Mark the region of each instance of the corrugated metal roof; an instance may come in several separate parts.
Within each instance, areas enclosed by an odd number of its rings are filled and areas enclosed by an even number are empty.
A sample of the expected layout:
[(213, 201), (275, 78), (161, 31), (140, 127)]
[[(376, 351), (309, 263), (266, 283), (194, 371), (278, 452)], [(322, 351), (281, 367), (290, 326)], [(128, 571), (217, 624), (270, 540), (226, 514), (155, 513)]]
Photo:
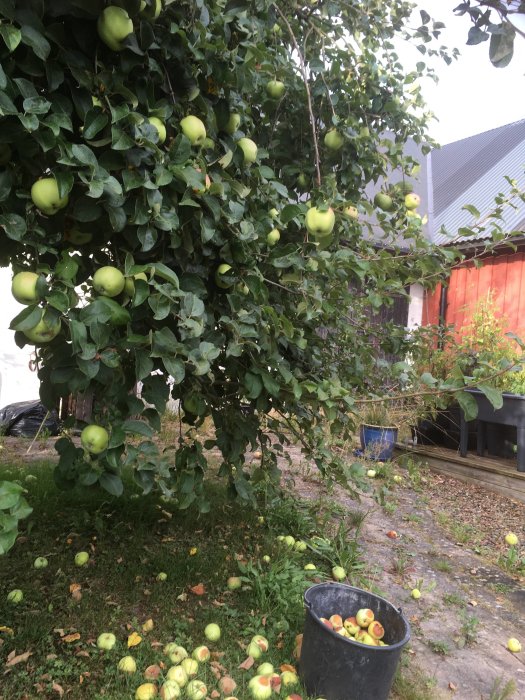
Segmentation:
[(434, 184), (434, 209), (438, 213), (444, 210), (463, 193), (465, 192), (499, 160), (503, 158), (518, 145), (525, 140), (525, 119), (448, 144), (432, 152), (432, 168)]
[[(465, 204), (474, 205), (483, 218), (495, 208), (494, 199), (499, 193), (508, 194), (511, 186), (503, 179), (507, 176), (514, 178), (521, 187), (525, 187), (525, 119), (509, 125), (447, 145), (440, 150), (431, 152), (434, 204), (431, 238), (437, 244), (491, 238), (491, 228), (489, 219), (485, 231), (474, 237), (457, 238), (458, 228), (471, 226), (475, 220), (471, 213), (463, 209)], [(516, 210), (508, 205), (504, 210), (502, 223), (506, 232), (525, 230), (525, 205), (518, 200)], [(442, 228), (446, 229), (446, 234), (442, 233)]]

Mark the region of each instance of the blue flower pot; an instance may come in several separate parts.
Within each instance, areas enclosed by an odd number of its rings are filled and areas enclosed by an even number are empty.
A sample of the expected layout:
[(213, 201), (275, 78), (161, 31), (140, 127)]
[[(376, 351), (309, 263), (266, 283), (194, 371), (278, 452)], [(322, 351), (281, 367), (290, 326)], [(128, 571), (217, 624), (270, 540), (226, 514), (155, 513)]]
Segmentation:
[(360, 427), (360, 435), (361, 447), (365, 456), (370, 459), (377, 461), (386, 461), (391, 460), (399, 431), (397, 427), (388, 427), (363, 424)]

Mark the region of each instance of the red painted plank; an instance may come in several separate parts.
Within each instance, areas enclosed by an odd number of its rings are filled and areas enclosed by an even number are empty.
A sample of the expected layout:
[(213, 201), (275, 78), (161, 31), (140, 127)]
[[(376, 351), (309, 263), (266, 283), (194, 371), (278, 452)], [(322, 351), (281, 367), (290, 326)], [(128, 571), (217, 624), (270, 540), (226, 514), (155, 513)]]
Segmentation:
[(508, 263), (503, 314), (507, 321), (507, 326), (506, 330), (516, 332), (519, 322), (519, 307), (521, 283), (521, 274), (523, 266), (524, 255), (521, 253), (514, 253), (508, 256)]
[(454, 271), (455, 274), (451, 277), (451, 291), (453, 292), (450, 307), (450, 316), (447, 312), (447, 320), (454, 325), (456, 334), (461, 335), (461, 331), (464, 324), (465, 314), (464, 306), (465, 302), (467, 272), (465, 266)]
[(422, 317), (422, 325), (430, 325), (434, 324), (437, 325), (439, 321), (439, 307), (442, 285), (438, 284), (436, 288), (433, 292), (428, 290), (425, 292)]

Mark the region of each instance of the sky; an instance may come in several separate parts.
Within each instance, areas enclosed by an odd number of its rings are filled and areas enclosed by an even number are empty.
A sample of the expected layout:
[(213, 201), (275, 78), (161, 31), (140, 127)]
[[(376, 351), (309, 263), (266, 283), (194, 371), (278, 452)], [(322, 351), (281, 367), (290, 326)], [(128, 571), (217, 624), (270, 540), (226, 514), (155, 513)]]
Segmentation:
[[(466, 46), (468, 31), (471, 25), (469, 16), (455, 16), (453, 10), (461, 0), (418, 0), (418, 7), (425, 10), (436, 20), (442, 21), (446, 26), (442, 33), (440, 43), (460, 50), (461, 56), (449, 66), (438, 58), (432, 64), (440, 79), (437, 86), (430, 80), (422, 82), (423, 93), (430, 109), (440, 121), (430, 124), (430, 134), (442, 145), (525, 118), (525, 38), (516, 35), (513, 60), (506, 68), (494, 68), (490, 62), (488, 41), (474, 46)], [(412, 61), (422, 60), (422, 55), (415, 49), (404, 48), (399, 51), (402, 62), (406, 61), (404, 54)]]

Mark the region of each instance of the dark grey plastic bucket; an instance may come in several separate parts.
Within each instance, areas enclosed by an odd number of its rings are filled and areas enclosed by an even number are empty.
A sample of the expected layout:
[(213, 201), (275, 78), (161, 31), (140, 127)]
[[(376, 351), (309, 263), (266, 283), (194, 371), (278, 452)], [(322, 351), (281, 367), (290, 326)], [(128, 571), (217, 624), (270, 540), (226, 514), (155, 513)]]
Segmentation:
[[(309, 695), (322, 697), (328, 700), (387, 700), (403, 648), (410, 639), (410, 630), (408, 622), (400, 610), (382, 597), (348, 585), (336, 583), (325, 583), (312, 586), (305, 592), (304, 599), (306, 613), (299, 669), (300, 676)], [(388, 646), (368, 646), (343, 637), (327, 627), (319, 618), (338, 614), (344, 618), (355, 615), (360, 608), (370, 608), (385, 629), (384, 640)]]

